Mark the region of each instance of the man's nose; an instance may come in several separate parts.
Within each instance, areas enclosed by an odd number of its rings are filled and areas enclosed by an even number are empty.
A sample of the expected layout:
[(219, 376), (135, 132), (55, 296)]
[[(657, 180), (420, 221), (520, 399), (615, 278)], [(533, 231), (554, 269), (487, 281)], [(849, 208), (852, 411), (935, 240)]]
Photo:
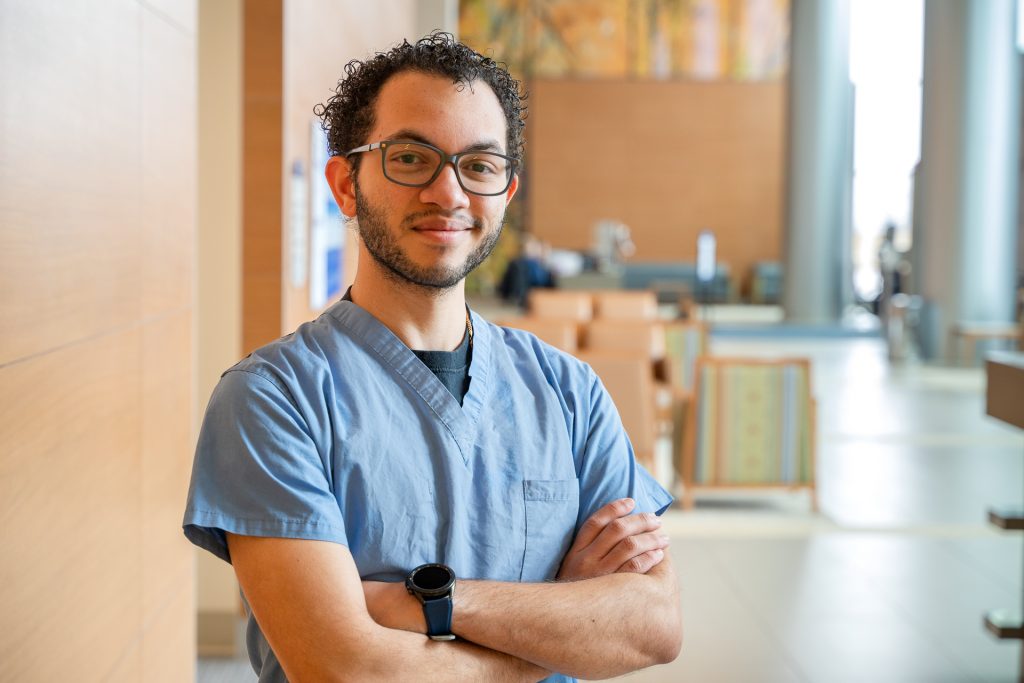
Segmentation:
[(469, 204), (469, 197), (467, 192), (461, 187), (452, 162), (446, 162), (438, 176), (428, 185), (421, 190), (421, 200), (427, 203), (434, 203), (446, 209), (466, 208)]

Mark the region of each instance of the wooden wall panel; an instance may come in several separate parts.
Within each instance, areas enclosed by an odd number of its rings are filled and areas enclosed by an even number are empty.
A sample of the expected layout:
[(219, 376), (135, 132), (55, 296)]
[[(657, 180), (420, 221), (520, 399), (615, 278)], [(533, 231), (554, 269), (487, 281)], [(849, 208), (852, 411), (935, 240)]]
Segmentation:
[(786, 87), (784, 83), (549, 81), (531, 82), (527, 131), (529, 229), (558, 248), (585, 249), (591, 247), (593, 223), (601, 219), (617, 219), (630, 226), (637, 251), (634, 260), (695, 260), (697, 233), (707, 227), (717, 235), (719, 260), (729, 263), (735, 276), (744, 274), (754, 261), (781, 258)]
[(243, 270), (242, 335), (243, 355), (281, 336), (282, 318), (282, 103), (283, 17), (282, 0), (252, 0), (244, 4), (243, 67), (244, 122), (243, 127)]
[[(164, 13), (144, 13), (142, 24), (142, 169), (143, 255), (141, 355), (141, 452), (139, 534), (141, 553), (141, 681), (180, 681), (192, 678), (195, 665), (194, 610), (194, 551), (180, 530), (183, 503), (191, 468), (193, 438), (193, 306), (196, 254), (196, 204), (197, 112), (195, 2), (160, 2)], [(146, 645), (154, 640), (166, 640), (163, 650)]]
[(103, 683), (135, 683), (145, 680), (143, 677), (142, 642), (137, 642), (122, 656), (114, 669), (102, 678)]
[(0, 114), (0, 226), (0, 251), (4, 256), (0, 282), (0, 364), (69, 343), (130, 323), (138, 315), (139, 231), (124, 231), (123, 226), (137, 224), (139, 213), (139, 12), (135, 2), (110, 2), (98, 13), (90, 2), (38, 3), (25, 1), (0, 4), (0, 39), (5, 55), (0, 61)]
[(192, 326), (191, 312), (184, 312), (149, 322), (142, 330), (141, 421), (142, 458), (141, 465), (141, 540), (143, 588), (142, 605), (144, 618), (147, 622), (160, 610), (182, 582), (182, 577), (193, 570), (194, 554), (180, 527), (185, 495), (191, 474), (192, 418), (191, 344)]
[[(0, 681), (185, 681), (194, 677), (194, 555), (181, 536), (180, 522), (191, 458), (193, 383), (192, 335), (195, 222), (195, 26), (195, 0), (159, 0), (159, 9), (139, 0), (49, 3), (14, 0), (0, 4), (0, 323), (0, 569)], [(157, 638), (168, 645), (155, 657), (145, 644)]]
[(196, 223), (196, 136), (181, 136), (180, 131), (196, 131), (196, 92), (195, 61), (179, 59), (181, 54), (195, 49), (195, 36), (183, 32), (179, 27), (152, 13), (144, 13), (142, 24), (142, 167), (141, 180), (142, 202), (142, 317), (147, 318), (169, 310), (180, 310), (192, 307), (195, 255), (195, 230), (185, 228)]
[(0, 426), (4, 444), (0, 482), (0, 585), (5, 586), (0, 614), (5, 636), (0, 642), (0, 680), (67, 680), (73, 671), (83, 672), (82, 681), (114, 669), (127, 644), (136, 639), (141, 625), (140, 478), (141, 458), (140, 335), (137, 329), (128, 329), (5, 367), (0, 372), (0, 395), (5, 396)]
[[(168, 603), (152, 622), (148, 622), (142, 640), (142, 675), (135, 680), (149, 682), (165, 681), (171, 683), (194, 680), (196, 663), (195, 656), (196, 648), (195, 623), (196, 619), (193, 592), (191, 582), (180, 582), (176, 592), (169, 595)], [(188, 624), (188, 628), (181, 628), (182, 623)]]

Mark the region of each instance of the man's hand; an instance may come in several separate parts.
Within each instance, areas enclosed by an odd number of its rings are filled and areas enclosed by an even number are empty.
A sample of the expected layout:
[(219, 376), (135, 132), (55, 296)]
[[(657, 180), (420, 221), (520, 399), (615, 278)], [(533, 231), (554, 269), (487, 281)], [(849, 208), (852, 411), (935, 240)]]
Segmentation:
[(582, 526), (573, 544), (565, 556), (557, 576), (558, 580), (573, 580), (591, 578), (619, 572), (628, 572), (645, 574), (664, 559), (664, 551), (669, 545), (668, 536), (657, 532), (661, 525), (660, 519), (652, 513), (629, 515), (636, 503), (632, 499), (622, 498), (607, 504), (595, 512)]
[[(428, 680), (439, 683), (475, 680), (521, 683), (542, 679), (551, 671), (498, 651), (463, 641), (436, 643), (422, 636), (378, 626), (368, 615), (356, 565), (347, 547), (331, 542), (283, 538), (238, 536), (228, 532), (227, 537), (231, 559), (243, 591), (262, 630), (290, 681), (325, 683), (358, 680)], [(383, 605), (397, 604), (405, 586), (391, 583)], [(413, 597), (406, 595), (414, 603), (408, 606), (411, 613), (418, 608)], [(423, 621), (421, 608), (417, 617)]]

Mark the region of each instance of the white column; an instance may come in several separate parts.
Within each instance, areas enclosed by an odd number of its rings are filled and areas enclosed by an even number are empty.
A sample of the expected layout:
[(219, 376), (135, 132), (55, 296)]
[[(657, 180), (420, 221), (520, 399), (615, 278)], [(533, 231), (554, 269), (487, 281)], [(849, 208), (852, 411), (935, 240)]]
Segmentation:
[(930, 0), (926, 3), (922, 124), (922, 145), (918, 213), (914, 221), (914, 276), (924, 301), (920, 331), (923, 353), (927, 358), (942, 359), (948, 357), (949, 329), (957, 322), (1011, 322), (1014, 312), (1020, 143), (1020, 55), (1015, 46), (1016, 1), (1012, 0)]
[(786, 234), (783, 303), (788, 320), (803, 322), (829, 322), (838, 320), (844, 302), (849, 297), (850, 201), (852, 182), (852, 88), (849, 77), (849, 0), (793, 0), (792, 9), (788, 150), (788, 187), (786, 207)]

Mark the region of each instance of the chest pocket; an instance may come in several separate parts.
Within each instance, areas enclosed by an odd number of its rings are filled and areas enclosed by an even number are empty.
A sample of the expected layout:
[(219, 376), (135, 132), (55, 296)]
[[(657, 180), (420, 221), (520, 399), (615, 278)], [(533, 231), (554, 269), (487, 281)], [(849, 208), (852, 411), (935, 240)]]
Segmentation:
[(526, 516), (526, 528), (523, 567), (520, 580), (524, 582), (538, 582), (553, 579), (573, 539), (579, 506), (579, 482), (575, 479), (565, 480), (524, 480), (524, 500)]

